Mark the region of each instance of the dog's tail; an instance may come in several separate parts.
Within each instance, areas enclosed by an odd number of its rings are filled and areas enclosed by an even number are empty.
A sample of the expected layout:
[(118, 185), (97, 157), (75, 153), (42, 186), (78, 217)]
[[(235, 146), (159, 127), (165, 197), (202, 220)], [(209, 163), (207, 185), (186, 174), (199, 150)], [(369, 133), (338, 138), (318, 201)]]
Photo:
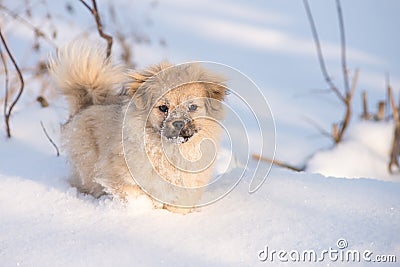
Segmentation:
[(112, 65), (109, 58), (105, 58), (105, 49), (99, 46), (92, 46), (82, 43), (73, 43), (63, 48), (58, 50), (56, 57), (49, 58), (49, 69), (52, 76), (61, 93), (67, 97), (70, 109), (70, 115), (74, 115), (82, 109), (90, 105), (101, 104), (105, 102), (108, 97), (118, 94), (117, 86), (122, 87), (127, 80), (127, 76), (121, 66)]

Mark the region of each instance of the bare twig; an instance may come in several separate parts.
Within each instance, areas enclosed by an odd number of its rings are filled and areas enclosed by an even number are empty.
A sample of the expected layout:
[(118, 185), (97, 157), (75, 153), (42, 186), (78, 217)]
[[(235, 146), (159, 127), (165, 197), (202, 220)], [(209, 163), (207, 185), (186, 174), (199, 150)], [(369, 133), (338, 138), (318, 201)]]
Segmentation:
[(78, 0), (88, 9), (95, 19), (95, 20), (97, 27), (98, 32), (101, 37), (107, 41), (107, 44), (106, 57), (109, 58), (111, 54), (111, 51), (113, 42), (113, 38), (109, 35), (103, 32), (103, 25), (98, 10), (96, 0), (92, 0), (92, 7), (91, 7), (83, 0)]
[(334, 123), (332, 126), (332, 136), (335, 142), (338, 142), (335, 140), (339, 140), (340, 139), (340, 135), (339, 128), (337, 123)]
[(386, 101), (386, 110), (385, 117), (390, 119), (391, 116), (389, 107), (391, 106), (390, 100), (390, 96), (389, 96), (391, 88), (390, 84), (390, 75), (387, 71), (386, 76), (386, 82), (385, 87), (387, 88), (387, 92), (385, 103)]
[(17, 73), (18, 77), (20, 81), (20, 85), (19, 90), (17, 95), (8, 108), (8, 110), (6, 106), (5, 109), (6, 111), (4, 115), (6, 127), (7, 135), (10, 139), (11, 135), (10, 123), (9, 120), (13, 109), (22, 95), (24, 88), (24, 80), (21, 72), (8, 46), (0, 28), (0, 36), (1, 42)]
[(368, 104), (367, 93), (368, 92), (364, 91), (362, 93), (363, 110), (363, 112), (361, 118), (365, 120), (369, 120), (371, 116), (370, 115), (368, 109)]
[(331, 93), (332, 92), (331, 89), (327, 88), (328, 89), (311, 89), (307, 91), (294, 94), (293, 97), (309, 97), (310, 95), (311, 94), (319, 96)]
[(336, 144), (340, 143), (343, 138), (343, 136), (350, 122), (351, 118), (351, 105), (352, 101), (357, 85), (359, 73), (360, 72), (357, 68), (353, 78), (351, 90), (350, 92), (346, 93), (345, 102), (345, 115), (340, 128), (338, 129), (338, 133), (334, 139), (334, 140)]
[(392, 146), (390, 156), (390, 161), (388, 165), (388, 169), (390, 173), (393, 173), (393, 167), (396, 167), (399, 171), (400, 167), (398, 159), (398, 158), (400, 154), (400, 121), (398, 108), (396, 106), (391, 88), (389, 84), (388, 91), (389, 97), (393, 113), (393, 117), (395, 124)]
[(10, 16), (17, 21), (18, 21), (23, 25), (24, 25), (28, 28), (34, 33), (36, 37), (40, 37), (44, 39), (49, 44), (54, 47), (56, 47), (56, 45), (51, 39), (51, 38), (46, 35), (41, 29), (37, 27), (27, 20), (16, 13), (5, 6), (1, 4), (0, 5), (0, 10), (1, 10), (5, 13)]
[(260, 160), (271, 163), (276, 166), (289, 169), (293, 171), (300, 172), (304, 171), (305, 170), (305, 166), (299, 167), (293, 166), (289, 164), (279, 161), (275, 159), (274, 160), (264, 157), (261, 156), (257, 154), (253, 154), (252, 157), (255, 159)]
[(49, 141), (53, 146), (55, 148), (57, 157), (60, 156), (59, 150), (58, 147), (49, 135), (44, 126), (43, 122), (41, 120), (40, 123), (43, 131), (45, 135)]
[(400, 120), (399, 113), (395, 103), (391, 87), (390, 85), (388, 88), (388, 95), (390, 103), (392, 108), (393, 116), (394, 121), (396, 122)]
[(3, 114), (5, 115), (7, 112), (8, 101), (9, 87), (9, 77), (8, 66), (6, 57), (1, 48), (1, 45), (0, 48), (0, 53), (2, 64), (4, 69), (5, 81), (5, 92), (4, 99)]
[(116, 33), (116, 37), (119, 42), (120, 45), (122, 50), (122, 54), (121, 56), (124, 63), (128, 66), (134, 69), (135, 68), (135, 64), (132, 61), (132, 50), (130, 45), (126, 38), (121, 32), (117, 31)]
[(377, 121), (381, 121), (385, 119), (385, 111), (386, 105), (385, 101), (379, 101), (378, 104), (378, 110), (376, 116), (373, 118)]
[(325, 136), (331, 139), (333, 138), (332, 134), (331, 134), (327, 131), (320, 125), (315, 121), (308, 117), (303, 117), (303, 119), (315, 128), (318, 132), (324, 136)]
[(135, 68), (135, 64), (132, 60), (133, 56), (133, 52), (131, 44), (122, 30), (123, 29), (125, 28), (119, 21), (117, 14), (115, 10), (115, 7), (112, 2), (110, 2), (108, 8), (109, 13), (111, 21), (118, 30), (116, 30), (115, 34), (115, 38), (116, 40), (119, 44), (122, 50), (121, 58), (126, 65), (133, 69)]
[(328, 72), (326, 66), (314, 20), (312, 14), (308, 1), (309, 0), (303, 0), (304, 5), (310, 25), (313, 37), (317, 52), (318, 59), (320, 64), (321, 72), (330, 88), (343, 103), (345, 106), (345, 112), (343, 120), (339, 124), (335, 123), (332, 128), (333, 132), (331, 136), (336, 144), (340, 143), (347, 128), (350, 122), (351, 118), (351, 105), (353, 96), (355, 91), (358, 78), (358, 70), (356, 70), (353, 80), (352, 85), (350, 90), (348, 73), (346, 59), (346, 43), (342, 9), (341, 10), (340, 0), (336, 0), (337, 11), (338, 15), (339, 23), (339, 27), (341, 38), (342, 69), (343, 73), (343, 77), (345, 85), (345, 92), (341, 93), (338, 88), (332, 81)]
[(324, 77), (326, 82), (327, 82), (331, 89), (337, 96), (341, 101), (345, 102), (345, 99), (331, 79), (329, 74), (327, 70), (321, 47), (318, 34), (308, 1), (309, 0), (303, 0), (304, 5), (310, 25), (314, 41), (316, 48), (321, 71)]
[(399, 108), (400, 110), (400, 93), (398, 97), (398, 102), (397, 111), (400, 112)]
[(350, 97), (351, 99), (354, 95), (355, 91), (357, 87), (358, 80), (359, 74), (359, 69), (356, 69), (354, 74), (351, 87)]
[(345, 31), (343, 15), (341, 6), (340, 1), (341, 0), (336, 0), (337, 11), (339, 24), (340, 33), (341, 45), (341, 55), (342, 67), (344, 83), (345, 90), (346, 94), (350, 94), (350, 89), (349, 82), (347, 66), (346, 59), (346, 42)]

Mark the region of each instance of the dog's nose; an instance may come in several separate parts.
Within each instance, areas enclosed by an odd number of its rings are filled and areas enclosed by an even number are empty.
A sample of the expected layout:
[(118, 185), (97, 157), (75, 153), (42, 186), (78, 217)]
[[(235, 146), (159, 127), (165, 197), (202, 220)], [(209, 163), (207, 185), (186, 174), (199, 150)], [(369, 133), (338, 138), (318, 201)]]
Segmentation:
[(184, 126), (185, 125), (184, 121), (180, 120), (176, 120), (178, 121), (174, 121), (172, 124), (177, 130), (181, 130)]

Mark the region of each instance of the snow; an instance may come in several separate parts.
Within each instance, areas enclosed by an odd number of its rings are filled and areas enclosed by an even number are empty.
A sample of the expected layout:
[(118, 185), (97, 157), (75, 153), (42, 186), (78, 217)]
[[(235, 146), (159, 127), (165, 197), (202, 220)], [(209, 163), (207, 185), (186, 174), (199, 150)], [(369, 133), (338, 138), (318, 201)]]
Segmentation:
[[(150, 2), (112, 1), (121, 15), (121, 24), (143, 29), (152, 40), (166, 38), (167, 46), (139, 44), (135, 46), (135, 60), (140, 68), (166, 59), (174, 63), (197, 60), (221, 62), (242, 71), (259, 86), (270, 104), (276, 123), (276, 154), (279, 159), (296, 164), (308, 163), (306, 172), (296, 173), (275, 167), (257, 192), (249, 194), (251, 175), (256, 163), (250, 159), (247, 174), (226, 197), (193, 213), (182, 215), (154, 209), (145, 197), (124, 204), (107, 196), (98, 199), (79, 193), (67, 183), (69, 169), (64, 152), (59, 158), (43, 133), (41, 120), (54, 141), (60, 145), (59, 127), (68, 117), (65, 103), (49, 91), (49, 108), (41, 108), (35, 100), (40, 91), (40, 81), (28, 79), (27, 88), (11, 119), (13, 138), (7, 139), (3, 130), (0, 139), (0, 266), (259, 266), (284, 264), (278, 260), (261, 262), (257, 254), (267, 246), (271, 250), (316, 250), (337, 249), (337, 240), (344, 238), (352, 250), (370, 250), (376, 255), (394, 255), (400, 258), (400, 175), (390, 175), (387, 171), (393, 128), (393, 122), (361, 122), (356, 118), (360, 111), (360, 99), (356, 97), (353, 106), (353, 119), (342, 143), (334, 147), (305, 120), (309, 118), (327, 129), (342, 116), (341, 104), (330, 94), (314, 94), (309, 91), (326, 88), (318, 67), (309, 28), (301, 3), (287, 0), (271, 2), (256, 0), (245, 4), (239, 0), (199, 1), (168, 0), (157, 2), (156, 8), (150, 9)], [(385, 72), (390, 72), (392, 85), (397, 93), (400, 86), (399, 39), (395, 25), (399, 24), (398, 1), (342, 1), (348, 38), (349, 69), (360, 68), (359, 88), (368, 90), (371, 104), (385, 98)], [(310, 1), (320, 33), (329, 68), (335, 82), (340, 85), (339, 41), (333, 3)], [(82, 29), (93, 29), (93, 22), (79, 3), (72, 2), (76, 17), (54, 17), (60, 32), (55, 44), (60, 45), (77, 38)], [(43, 47), (40, 55), (28, 54), (24, 44), (32, 34), (21, 25), (6, 23), (4, 28), (19, 62), (27, 66), (53, 52), (51, 46)], [(262, 141), (257, 132), (250, 129), (248, 133), (250, 152), (256, 151)], [(226, 146), (218, 156), (219, 170), (225, 170), (231, 152)], [(326, 259), (314, 266), (353, 265)], [(53, 1), (49, 3), (51, 10), (64, 10), (64, 3)], [(235, 155), (236, 166), (244, 167), (240, 159), (244, 155)], [(113, 33), (112, 24), (105, 23), (105, 29)], [(42, 24), (42, 29), (51, 33), (50, 25)], [(296, 266), (311, 266), (310, 262), (298, 262)], [(102, 2), (99, 8), (104, 9), (108, 6)], [(95, 31), (91, 39), (98, 39)], [(363, 261), (355, 266), (367, 265)], [(42, 21), (40, 15), (35, 21)]]
[(375, 178), (389, 181), (400, 182), (399, 175), (390, 175), (388, 171), (388, 158), (390, 154), (393, 139), (394, 127), (393, 122), (362, 122), (352, 126), (343, 142), (334, 148), (324, 151), (317, 152), (308, 162), (307, 171), (318, 173), (328, 176), (354, 178)]
[(364, 179), (357, 180), (326, 178), (320, 175), (296, 174), (288, 171), (274, 170), (261, 189), (254, 194), (248, 194), (248, 184), (242, 183), (224, 199), (189, 215), (176, 215), (163, 210), (154, 210), (144, 201), (125, 206), (107, 198), (97, 200), (78, 194), (64, 183), (54, 187), (41, 182), (10, 176), (0, 176), (1, 241), (0, 257), (4, 266), (108, 266), (112, 265), (125, 266), (237, 266), (255, 266), (261, 263), (256, 254), (267, 245), (272, 249), (310, 249), (321, 250), (334, 247), (338, 238), (345, 238), (352, 249), (369, 250), (379, 253), (399, 255), (399, 240), (392, 235), (399, 231), (400, 213), (399, 196), (400, 184)]

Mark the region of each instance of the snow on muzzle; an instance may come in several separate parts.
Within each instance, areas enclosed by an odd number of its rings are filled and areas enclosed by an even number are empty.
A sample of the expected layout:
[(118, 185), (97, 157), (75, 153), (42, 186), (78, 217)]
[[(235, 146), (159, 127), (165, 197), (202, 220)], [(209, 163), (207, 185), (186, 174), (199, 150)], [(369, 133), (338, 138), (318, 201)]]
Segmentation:
[[(263, 93), (251, 79), (236, 69), (223, 64), (211, 62), (190, 62), (164, 68), (141, 85), (132, 98), (125, 113), (122, 136), (125, 160), (135, 183), (152, 198), (163, 203), (179, 207), (199, 207), (215, 202), (228, 194), (243, 179), (249, 183), (249, 194), (259, 189), (267, 177), (272, 163), (260, 162), (260, 158), (265, 157), (273, 159), (275, 154), (275, 125), (270, 107)], [(135, 119), (132, 127), (132, 116), (139, 116), (143, 119)], [(260, 155), (256, 159), (251, 157), (252, 154)]]

